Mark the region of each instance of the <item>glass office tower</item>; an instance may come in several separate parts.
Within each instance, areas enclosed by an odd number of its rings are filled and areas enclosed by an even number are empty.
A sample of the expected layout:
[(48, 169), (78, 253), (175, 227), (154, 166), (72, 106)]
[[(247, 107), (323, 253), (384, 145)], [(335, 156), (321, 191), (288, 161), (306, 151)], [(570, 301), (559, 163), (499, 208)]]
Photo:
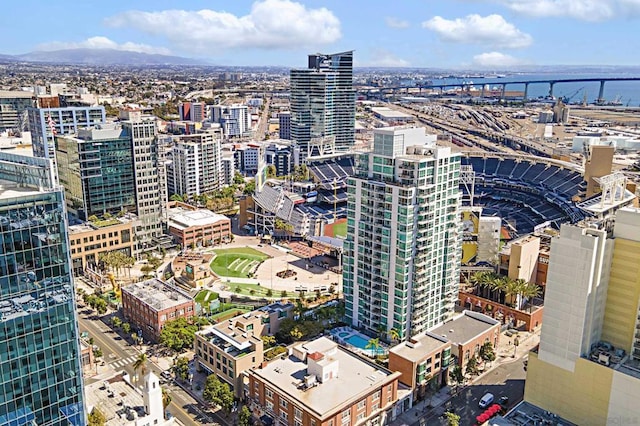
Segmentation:
[[(333, 154), (332, 149), (336, 152), (346, 152), (353, 147), (355, 139), (355, 91), (353, 87), (353, 51), (332, 54), (314, 54), (308, 56), (308, 69), (290, 70), (290, 99), (291, 111), (290, 126), (291, 138), (300, 146), (300, 154), (302, 158), (325, 154)], [(316, 147), (311, 144), (315, 139), (332, 138), (334, 142), (334, 147), (323, 152), (318, 152)]]
[(83, 400), (83, 385), (73, 285), (71, 274), (63, 191), (53, 185), (54, 178), (50, 160), (0, 153), (0, 425), (19, 425), (78, 426), (86, 424)]

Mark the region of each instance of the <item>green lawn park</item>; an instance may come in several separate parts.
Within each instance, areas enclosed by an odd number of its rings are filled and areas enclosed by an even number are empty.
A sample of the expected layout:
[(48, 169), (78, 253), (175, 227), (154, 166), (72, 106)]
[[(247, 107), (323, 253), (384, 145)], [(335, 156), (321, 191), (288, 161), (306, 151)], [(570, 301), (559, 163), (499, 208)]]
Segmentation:
[(339, 237), (346, 238), (347, 234), (347, 222), (345, 221), (341, 223), (337, 223), (333, 225), (333, 231), (334, 237)]
[(246, 247), (244, 248), (220, 249), (214, 250), (216, 256), (211, 263), (210, 266), (214, 273), (220, 276), (230, 277), (247, 278), (249, 273), (255, 270), (256, 267), (265, 260), (269, 258), (269, 256), (251, 248)]

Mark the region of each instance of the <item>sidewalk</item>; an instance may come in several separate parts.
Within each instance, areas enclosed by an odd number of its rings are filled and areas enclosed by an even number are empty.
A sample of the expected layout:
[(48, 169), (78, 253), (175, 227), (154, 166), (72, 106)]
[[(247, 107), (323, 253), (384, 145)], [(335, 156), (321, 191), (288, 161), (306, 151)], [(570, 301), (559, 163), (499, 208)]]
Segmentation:
[[(519, 332), (519, 346), (513, 346), (515, 336), (510, 337), (502, 333), (499, 343), (495, 351), (496, 358), (491, 367), (462, 386), (458, 387), (455, 392), (458, 393), (468, 387), (479, 381), (500, 365), (517, 362), (539, 343), (540, 327), (532, 333), (524, 332)], [(444, 411), (442, 408), (453, 396), (451, 387), (446, 386), (439, 390), (432, 397), (427, 397), (422, 401), (415, 402), (412, 408), (398, 416), (394, 421), (390, 423), (393, 426), (403, 426), (416, 424), (422, 418), (428, 418), (436, 414), (440, 414)]]

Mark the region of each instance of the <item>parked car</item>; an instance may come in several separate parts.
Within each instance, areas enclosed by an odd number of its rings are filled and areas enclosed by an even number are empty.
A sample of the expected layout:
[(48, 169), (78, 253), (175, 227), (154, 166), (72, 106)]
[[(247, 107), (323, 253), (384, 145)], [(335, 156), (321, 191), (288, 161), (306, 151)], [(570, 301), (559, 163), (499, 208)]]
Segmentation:
[(509, 401), (509, 400), (508, 396), (501, 396), (498, 401), (498, 404), (504, 409), (506, 409), (508, 405)]
[(160, 375), (161, 375), (162, 378), (166, 380), (170, 380), (172, 379), (172, 375), (170, 371), (168, 370), (164, 370), (166, 371), (162, 371)]
[(482, 408), (487, 408), (494, 400), (494, 395), (491, 393), (487, 393), (480, 399), (479, 403), (479, 407)]

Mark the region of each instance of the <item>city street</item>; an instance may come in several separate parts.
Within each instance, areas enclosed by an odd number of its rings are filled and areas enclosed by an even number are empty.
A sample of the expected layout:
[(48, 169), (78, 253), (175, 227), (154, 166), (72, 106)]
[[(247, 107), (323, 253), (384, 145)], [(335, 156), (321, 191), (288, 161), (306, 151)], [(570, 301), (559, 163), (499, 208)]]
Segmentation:
[(453, 407), (460, 418), (460, 426), (474, 425), (476, 416), (480, 415), (484, 410), (478, 407), (479, 400), (485, 393), (492, 392), (496, 403), (501, 396), (509, 396), (509, 408), (513, 406), (523, 398), (526, 374), (523, 359), (521, 358), (509, 363), (503, 363), (473, 384), (461, 390), (444, 405), (432, 411), (428, 416), (422, 417), (411, 425), (413, 426), (432, 425), (447, 425), (446, 420), (441, 417), (447, 407)]
[[(131, 377), (133, 382), (136, 383), (133, 365), (140, 352), (128, 343), (101, 320), (93, 320), (89, 317), (95, 313), (88, 308), (79, 308), (79, 326), (80, 332), (88, 332), (89, 336), (93, 338), (95, 343), (103, 352), (102, 358), (107, 365), (99, 367), (100, 376), (109, 369), (116, 373), (125, 371)], [(177, 385), (171, 383), (163, 385), (169, 393), (172, 399), (167, 411), (183, 424), (187, 426), (205, 424), (219, 424), (214, 420), (217, 416), (200, 407), (197, 401)], [(148, 362), (147, 368), (159, 376), (162, 370), (152, 362)], [(84, 380), (88, 384), (105, 379), (101, 378), (90, 378)], [(151, 356), (150, 361), (155, 357)]]

